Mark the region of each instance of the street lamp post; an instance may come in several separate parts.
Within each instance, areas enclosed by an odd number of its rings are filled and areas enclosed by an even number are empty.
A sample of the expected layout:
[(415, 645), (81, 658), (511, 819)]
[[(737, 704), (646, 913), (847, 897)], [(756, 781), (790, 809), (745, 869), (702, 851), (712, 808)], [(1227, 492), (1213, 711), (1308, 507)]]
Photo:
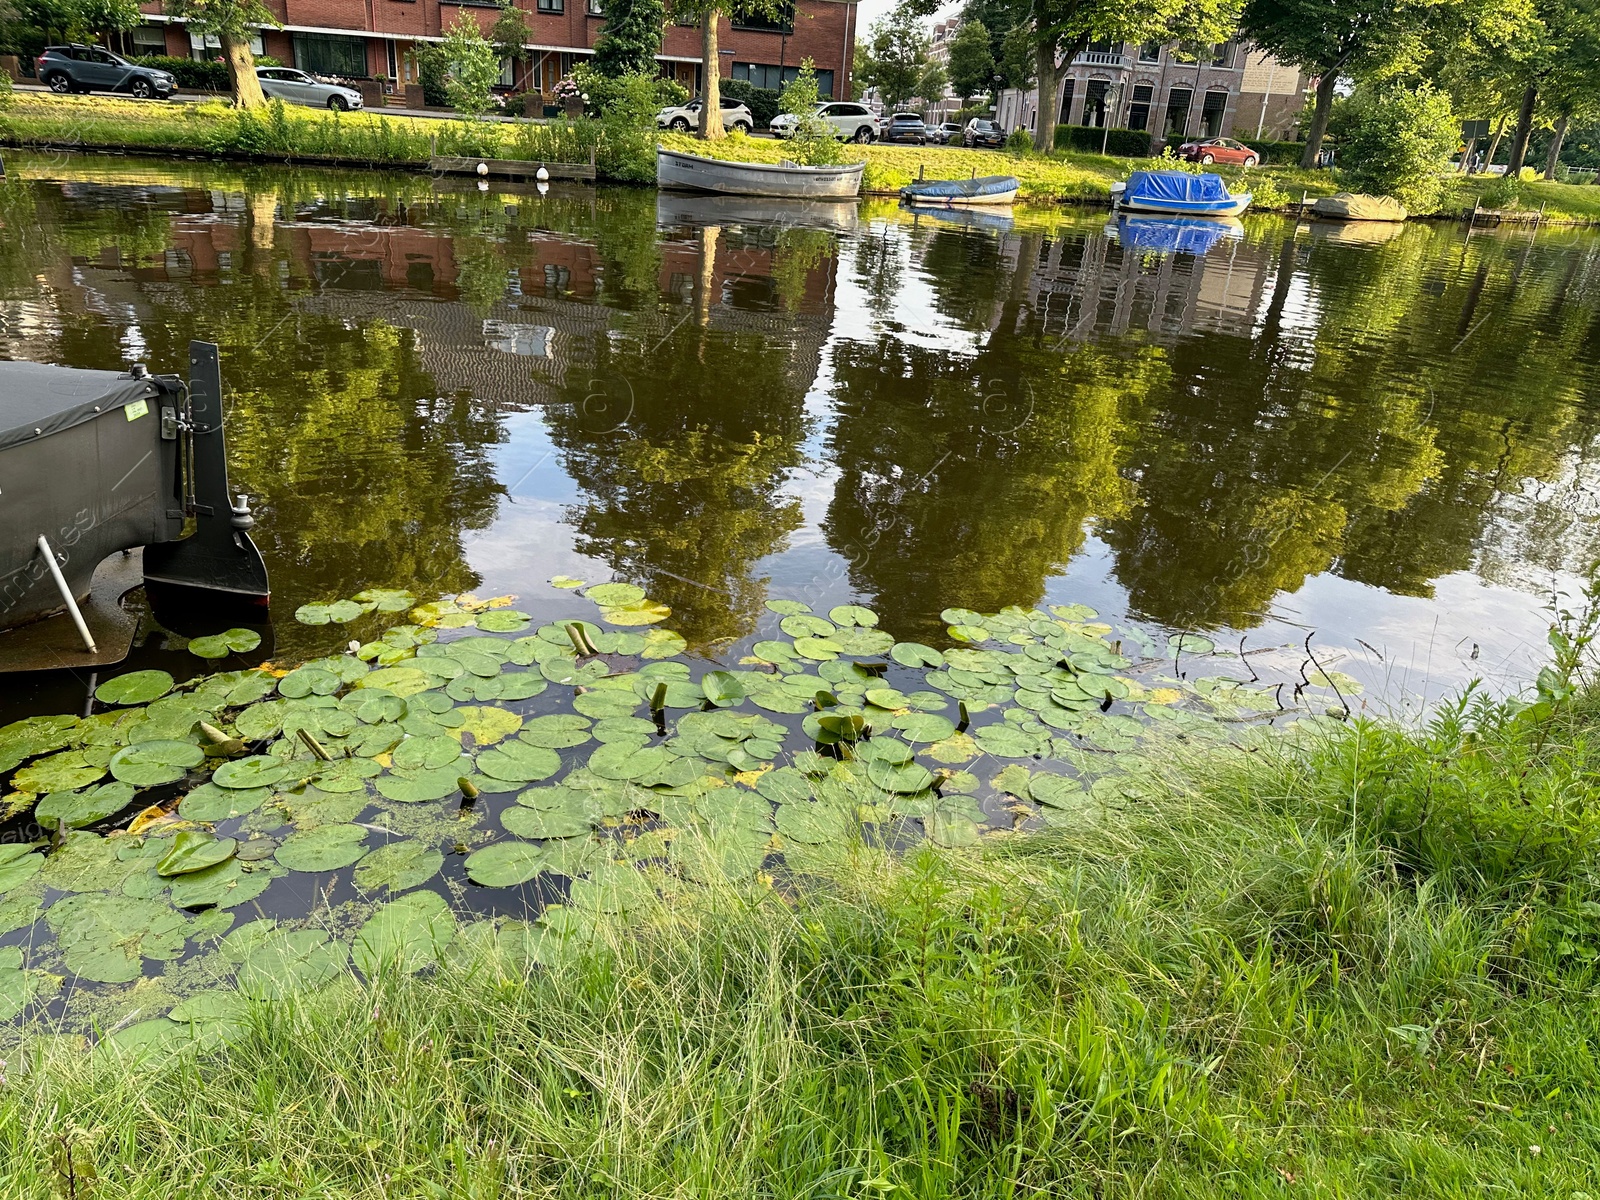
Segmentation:
[(1102, 107), (1101, 119), (1103, 132), (1102, 141), (1102, 156), (1107, 153), (1109, 133), (1109, 129), (1120, 102), (1124, 80), (1119, 79), (1112, 82), (1108, 88), (1107, 101)]

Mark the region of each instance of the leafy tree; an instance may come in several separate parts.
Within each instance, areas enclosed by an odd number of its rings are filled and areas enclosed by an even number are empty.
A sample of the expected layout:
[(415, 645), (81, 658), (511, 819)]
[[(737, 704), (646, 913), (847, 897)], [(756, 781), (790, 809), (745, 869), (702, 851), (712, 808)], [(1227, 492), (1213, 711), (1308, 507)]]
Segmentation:
[(483, 34), (475, 19), (464, 10), (458, 12), (439, 47), (439, 53), (446, 70), (446, 90), (451, 106), (463, 114), (472, 117), (481, 117), (491, 105), (492, 88), (501, 77), (500, 55), (496, 48)]
[(1370, 86), (1351, 99), (1355, 111), (1344, 154), (1347, 181), (1358, 190), (1393, 195), (1413, 211), (1433, 211), (1444, 188), (1441, 177), (1457, 144), (1459, 129), (1448, 95), (1425, 84), (1413, 88), (1397, 82)]
[(720, 85), (721, 61), (718, 37), (718, 21), (736, 11), (743, 14), (776, 18), (793, 14), (792, 0), (673, 0), (672, 13), (677, 19), (698, 19), (701, 27), (702, 49), (701, 73), (702, 79), (699, 137), (709, 140), (721, 139), (725, 134), (721, 113), (721, 98)]
[(526, 62), (530, 56), (527, 46), (534, 36), (523, 12), (508, 0), (501, 0), (501, 11), (491, 28), (488, 37), (500, 59), (508, 59), (514, 62)]
[(943, 81), (932, 76), (929, 69), (934, 66), (929, 54), (931, 42), (915, 10), (903, 5), (880, 20), (870, 29), (862, 80), (867, 86), (876, 88), (888, 109), (897, 108), (935, 81), (942, 91)]
[(1025, 23), (1016, 26), (1007, 32), (1002, 41), (1002, 51), (999, 61), (999, 75), (1004, 86), (1024, 90), (1033, 86), (1035, 81), (1032, 31), (1030, 26)]
[(599, 151), (599, 165), (608, 178), (626, 182), (645, 183), (655, 180), (655, 117), (659, 104), (655, 77), (640, 73), (632, 73), (622, 77), (613, 97), (601, 110), (602, 136)]
[(217, 37), (227, 66), (235, 105), (245, 109), (265, 106), (265, 98), (255, 71), (255, 60), (249, 43), (261, 26), (281, 27), (281, 22), (258, 0), (166, 0), (168, 15), (183, 21), (191, 33)]
[[(1002, 87), (1025, 89), (1032, 85), (1032, 51), (1028, 28), (1030, 13), (1026, 0), (968, 0), (961, 13), (963, 23), (981, 24), (987, 32), (991, 56)], [(1017, 44), (1008, 49), (1008, 39)]]
[(607, 0), (604, 9), (605, 23), (595, 45), (593, 61), (595, 68), (603, 74), (610, 76), (652, 72), (656, 69), (655, 56), (660, 51), (666, 15), (662, 0)]
[(980, 22), (966, 21), (958, 29), (949, 46), (948, 59), (949, 84), (961, 99), (987, 92), (992, 88), (995, 79), (996, 65), (989, 32)]

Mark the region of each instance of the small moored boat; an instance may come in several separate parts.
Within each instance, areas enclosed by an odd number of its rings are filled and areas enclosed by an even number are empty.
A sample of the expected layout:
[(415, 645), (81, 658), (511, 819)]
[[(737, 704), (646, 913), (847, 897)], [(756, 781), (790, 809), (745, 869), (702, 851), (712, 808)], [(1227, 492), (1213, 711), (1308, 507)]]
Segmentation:
[(1121, 211), (1186, 216), (1239, 216), (1252, 201), (1252, 193), (1231, 194), (1220, 176), (1210, 173), (1195, 174), (1173, 171), (1135, 171), (1123, 186), (1113, 185), (1112, 192), (1115, 204)]
[(859, 192), (864, 162), (830, 166), (803, 166), (789, 162), (777, 164), (726, 161), (657, 148), (658, 185), (664, 188), (734, 195), (784, 197), (815, 200), (856, 198)]
[[(121, 660), (129, 646), (97, 635), (79, 607), (95, 587), (96, 570), (109, 556), (143, 547), (143, 580), (148, 591), (176, 599), (203, 599), (208, 611), (245, 609), (264, 621), (269, 589), (264, 565), (247, 531), (255, 523), (242, 496), (235, 507), (228, 490), (217, 347), (196, 341), (190, 345), (190, 379), (150, 374), (142, 366), (123, 373), (0, 361), (0, 650), (0, 671), (67, 666), (93, 666)], [(54, 622), (66, 632), (62, 638), (38, 628)]]
[(1233, 218), (1156, 216), (1120, 213), (1111, 218), (1106, 227), (1106, 235), (1126, 249), (1162, 253), (1185, 253), (1202, 256), (1224, 239), (1237, 239), (1243, 235), (1243, 224)]
[(1351, 221), (1403, 222), (1408, 218), (1408, 212), (1400, 202), (1392, 197), (1350, 193), (1339, 193), (1332, 196), (1318, 198), (1311, 206), (1311, 214), (1316, 217), (1330, 220)]
[(936, 206), (973, 205), (1008, 205), (1014, 202), (1020, 183), (1014, 176), (996, 175), (962, 180), (936, 180), (915, 182), (901, 189), (901, 197), (911, 204)]

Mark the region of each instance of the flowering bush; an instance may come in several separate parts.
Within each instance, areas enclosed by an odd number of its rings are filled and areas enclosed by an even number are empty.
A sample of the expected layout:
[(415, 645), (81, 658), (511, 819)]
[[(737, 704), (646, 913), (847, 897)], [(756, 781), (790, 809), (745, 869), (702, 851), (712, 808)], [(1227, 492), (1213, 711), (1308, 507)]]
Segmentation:
[(580, 85), (576, 80), (570, 77), (565, 77), (558, 82), (553, 89), (553, 93), (557, 100), (564, 102), (569, 99), (578, 97), (581, 93)]

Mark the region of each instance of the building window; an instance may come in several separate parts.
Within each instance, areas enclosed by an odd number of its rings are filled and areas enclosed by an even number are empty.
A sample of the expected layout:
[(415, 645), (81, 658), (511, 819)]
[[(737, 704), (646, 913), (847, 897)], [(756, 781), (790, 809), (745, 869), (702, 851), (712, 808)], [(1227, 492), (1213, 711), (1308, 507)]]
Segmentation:
[(161, 26), (144, 25), (136, 27), (130, 31), (130, 40), (133, 53), (137, 55), (166, 55), (165, 29)]
[(1069, 76), (1064, 82), (1062, 98), (1058, 114), (1057, 124), (1069, 124), (1075, 88), (1075, 80)]
[(794, 27), (793, 21), (794, 11), (792, 3), (781, 6), (776, 17), (759, 12), (743, 12), (736, 8), (729, 16), (733, 29), (792, 34)]
[(500, 86), (509, 88), (515, 85), (515, 60), (509, 56), (501, 60), (501, 66), (499, 82)]
[(1184, 136), (1187, 130), (1188, 114), (1192, 96), (1192, 89), (1174, 87), (1169, 90), (1166, 118), (1165, 131), (1168, 136)]
[(1208, 138), (1220, 136), (1228, 97), (1226, 92), (1208, 91), (1205, 96), (1201, 116), (1201, 133)]
[(1234, 49), (1234, 45), (1231, 41), (1215, 45), (1212, 50), (1211, 65), (1219, 67), (1228, 67), (1231, 61)]
[[(201, 61), (218, 61), (223, 57), (220, 42), (215, 35), (202, 35), (190, 33), (191, 58)], [(252, 54), (260, 55), (264, 53), (260, 35), (258, 33), (250, 40)]]
[(1142, 131), (1148, 127), (1149, 120), (1150, 104), (1153, 97), (1153, 85), (1144, 84), (1133, 87), (1127, 120), (1127, 128)]
[(603, 16), (602, 0), (587, 0), (587, 15), (594, 16)]
[(1081, 122), (1084, 126), (1103, 127), (1106, 123), (1106, 99), (1109, 83), (1105, 80), (1089, 80), (1085, 90), (1085, 99)]
[(352, 78), (368, 76), (365, 39), (327, 35), (295, 33), (293, 43), (295, 66), (314, 75), (328, 75)]
[(562, 14), (564, 11), (564, 0), (537, 0), (537, 12), (545, 14)]
[(1138, 57), (1140, 62), (1146, 62), (1151, 63), (1159, 61), (1161, 53), (1161, 44), (1157, 42), (1141, 44)]
[[(799, 75), (798, 66), (781, 67), (777, 65), (737, 62), (732, 64), (732, 78), (749, 82), (755, 87), (779, 92)], [(834, 72), (830, 70), (816, 70), (815, 75), (820, 96), (831, 98), (833, 94)]]

